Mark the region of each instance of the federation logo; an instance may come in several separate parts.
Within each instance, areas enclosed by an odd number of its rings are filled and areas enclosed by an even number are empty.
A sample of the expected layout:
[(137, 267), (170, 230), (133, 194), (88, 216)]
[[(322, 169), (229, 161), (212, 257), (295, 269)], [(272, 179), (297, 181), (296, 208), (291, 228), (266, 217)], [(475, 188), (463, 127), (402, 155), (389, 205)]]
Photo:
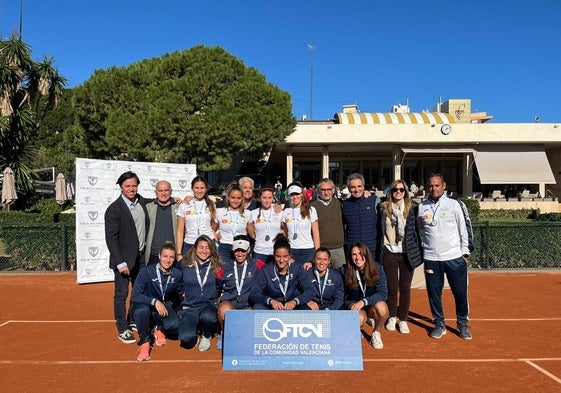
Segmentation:
[(98, 181), (98, 177), (96, 176), (88, 176), (88, 182), (91, 186), (95, 186), (96, 185)]
[(263, 336), (269, 341), (276, 342), (288, 337), (296, 338), (298, 337), (307, 338), (313, 335), (319, 338), (323, 337), (323, 324), (301, 323), (286, 323), (278, 318), (269, 318), (264, 322), (262, 329)]
[(184, 189), (187, 185), (187, 180), (179, 180), (179, 185), (181, 189)]
[(155, 187), (159, 179), (152, 179), (154, 178), (150, 179), (150, 183), (152, 187)]
[(98, 211), (88, 211), (88, 216), (92, 222), (97, 220), (98, 216)]
[(88, 247), (88, 251), (91, 256), (95, 258), (98, 254), (99, 250), (99, 247), (95, 246), (91, 246), (93, 247)]

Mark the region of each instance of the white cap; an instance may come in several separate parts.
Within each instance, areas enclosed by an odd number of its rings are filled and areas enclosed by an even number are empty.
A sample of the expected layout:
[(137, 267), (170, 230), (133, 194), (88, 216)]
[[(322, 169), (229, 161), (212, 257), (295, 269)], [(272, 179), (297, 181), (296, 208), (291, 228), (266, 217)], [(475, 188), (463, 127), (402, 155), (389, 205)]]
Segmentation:
[(290, 195), (294, 193), (302, 194), (302, 188), (296, 185), (293, 185), (288, 188), (288, 194)]
[(234, 240), (232, 244), (232, 250), (235, 251), (239, 249), (246, 251), (249, 249), (250, 244), (247, 240), (241, 239), (236, 239), (238, 240)]

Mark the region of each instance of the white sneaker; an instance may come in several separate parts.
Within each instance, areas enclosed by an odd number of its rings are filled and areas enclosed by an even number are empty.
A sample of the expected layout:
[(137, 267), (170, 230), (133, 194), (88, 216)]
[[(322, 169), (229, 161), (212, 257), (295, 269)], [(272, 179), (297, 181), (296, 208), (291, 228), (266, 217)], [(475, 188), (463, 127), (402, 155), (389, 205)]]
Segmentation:
[(376, 331), (374, 331), (371, 338), (370, 345), (375, 349), (382, 349), (383, 347), (383, 343), (382, 341), (380, 332)]
[(388, 331), (395, 331), (396, 329), (397, 318), (395, 317), (390, 317), (387, 322), (385, 326)]
[(400, 321), (399, 324), (399, 332), (402, 334), (409, 334), (410, 332), (408, 325), (406, 321)]
[(365, 321), (367, 322), (365, 323), (373, 328), (375, 327), (375, 322), (374, 318), (369, 318)]
[(211, 339), (206, 337), (202, 336), (198, 346), (199, 351), (203, 352), (209, 350), (211, 346)]

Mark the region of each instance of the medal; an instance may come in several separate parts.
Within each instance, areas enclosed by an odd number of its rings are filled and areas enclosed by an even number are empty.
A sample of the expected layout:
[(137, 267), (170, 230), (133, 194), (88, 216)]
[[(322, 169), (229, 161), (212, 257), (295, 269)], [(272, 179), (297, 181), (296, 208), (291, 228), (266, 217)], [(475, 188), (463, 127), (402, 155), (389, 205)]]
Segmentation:
[(437, 225), (437, 221), (433, 220), (432, 220), (430, 224), (432, 226), (436, 226)]
[(242, 298), (239, 294), (236, 298), (236, 301), (239, 303), (241, 303)]
[(296, 240), (298, 236), (298, 234), (296, 233), (294, 233), (293, 238), (293, 240)]
[(269, 241), (270, 240), (270, 236), (267, 234), (265, 237), (265, 241)]

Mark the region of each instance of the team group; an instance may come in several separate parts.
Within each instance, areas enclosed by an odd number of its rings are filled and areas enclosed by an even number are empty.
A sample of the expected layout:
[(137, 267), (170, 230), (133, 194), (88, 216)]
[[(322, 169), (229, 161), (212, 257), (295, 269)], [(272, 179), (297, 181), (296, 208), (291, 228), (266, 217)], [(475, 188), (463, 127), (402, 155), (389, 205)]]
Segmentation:
[[(254, 184), (251, 178), (243, 178), (228, 188), (224, 200), (214, 203), (208, 195), (209, 185), (203, 177), (197, 176), (191, 182), (192, 195), (184, 199), (172, 198), (171, 184), (163, 179), (156, 184), (156, 199), (146, 199), (138, 194), (139, 177), (131, 171), (122, 174), (117, 181), (122, 193), (107, 209), (105, 215), (105, 236), (115, 277), (114, 312), (119, 339), (125, 343), (136, 343), (133, 329), (139, 334), (137, 360), (149, 360), (153, 345), (164, 346), (169, 338), (178, 339), (182, 347), (209, 351), (213, 337), (217, 337), (216, 348), (222, 349), (222, 334), (227, 311), (249, 309), (300, 310), (353, 310), (358, 312), (361, 329), (365, 323), (373, 328), (370, 343), (376, 349), (382, 349), (381, 328), (406, 334), (410, 332), (407, 322), (410, 304), (410, 290), (414, 269), (423, 263), (430, 307), (435, 326), (428, 336), (437, 340), (447, 333), (442, 304), (442, 292), (446, 275), (455, 299), (458, 336), (469, 341), (472, 337), (468, 324), (467, 259), (471, 250), (469, 217), (463, 203), (447, 196), (445, 179), (440, 174), (431, 174), (427, 182), (428, 198), (416, 207), (412, 202), (407, 184), (399, 179), (392, 183), (383, 202), (365, 190), (364, 178), (356, 172), (346, 179), (350, 197), (342, 201), (334, 196), (335, 185), (329, 178), (320, 181), (316, 200), (309, 202), (300, 183), (293, 182), (286, 188), (290, 199), (284, 207), (275, 202), (275, 189), (267, 186), (260, 189), (258, 199), (254, 199)], [(130, 284), (132, 288), (130, 309), (126, 312)]]

